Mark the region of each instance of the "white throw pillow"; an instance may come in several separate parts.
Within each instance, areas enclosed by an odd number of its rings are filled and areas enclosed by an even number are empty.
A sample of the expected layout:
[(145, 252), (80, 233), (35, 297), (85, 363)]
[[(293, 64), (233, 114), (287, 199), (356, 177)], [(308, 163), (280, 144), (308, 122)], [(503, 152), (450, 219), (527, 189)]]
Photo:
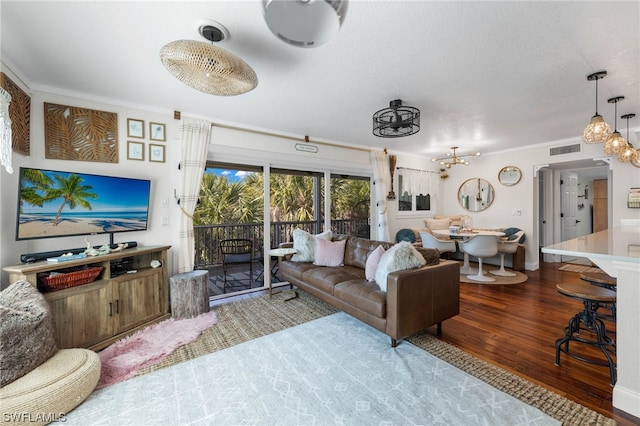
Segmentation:
[(346, 240), (335, 241), (335, 242), (318, 238), (316, 238), (316, 255), (313, 264), (320, 266), (343, 266)]
[(375, 276), (380, 260), (381, 256), (385, 253), (384, 247), (380, 244), (376, 249), (371, 252), (367, 258), (365, 266), (365, 276), (367, 281), (371, 282), (375, 281)]
[(298, 252), (292, 256), (291, 260), (297, 262), (312, 262), (315, 260), (316, 250), (316, 238), (320, 238), (326, 240), (331, 240), (332, 236), (331, 231), (326, 231), (320, 234), (313, 235), (301, 229), (295, 229), (293, 232), (293, 248)]
[(411, 243), (404, 241), (394, 245), (390, 248), (381, 256), (375, 276), (375, 280), (382, 291), (387, 291), (387, 278), (388, 274), (395, 271), (411, 269), (420, 267), (426, 264), (424, 257), (415, 249)]

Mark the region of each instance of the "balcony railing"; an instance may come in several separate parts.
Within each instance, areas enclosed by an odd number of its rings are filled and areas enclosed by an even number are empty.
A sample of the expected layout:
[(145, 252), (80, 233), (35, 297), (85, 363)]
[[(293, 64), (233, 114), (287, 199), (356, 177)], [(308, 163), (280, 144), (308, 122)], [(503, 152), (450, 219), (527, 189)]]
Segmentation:
[[(220, 240), (236, 238), (248, 239), (253, 242), (253, 257), (257, 260), (263, 259), (264, 253), (263, 245), (264, 223), (238, 223), (234, 224), (200, 225), (194, 226), (195, 244), (195, 268), (204, 268), (221, 265), (221, 255), (219, 249)], [(289, 222), (272, 222), (270, 228), (271, 248), (277, 248), (281, 243), (292, 241), (293, 229), (300, 228), (314, 234), (320, 233), (322, 224), (315, 221), (291, 221)], [(361, 219), (331, 220), (331, 229), (334, 234), (344, 234), (370, 238), (370, 231), (367, 218)]]

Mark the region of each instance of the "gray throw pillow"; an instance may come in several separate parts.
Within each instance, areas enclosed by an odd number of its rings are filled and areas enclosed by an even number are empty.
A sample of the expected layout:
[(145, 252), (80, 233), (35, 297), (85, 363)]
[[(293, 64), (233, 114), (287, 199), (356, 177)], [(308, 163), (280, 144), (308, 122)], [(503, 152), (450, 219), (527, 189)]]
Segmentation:
[(26, 281), (17, 281), (0, 293), (0, 387), (10, 383), (30, 372), (42, 364), (57, 352), (57, 347), (55, 339), (55, 330), (48, 303), (35, 287)]

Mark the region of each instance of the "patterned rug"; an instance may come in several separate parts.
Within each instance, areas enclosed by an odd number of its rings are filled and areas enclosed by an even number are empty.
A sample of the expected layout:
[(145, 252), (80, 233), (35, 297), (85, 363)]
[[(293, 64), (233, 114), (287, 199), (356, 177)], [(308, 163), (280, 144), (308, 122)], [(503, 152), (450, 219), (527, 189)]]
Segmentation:
[(312, 321), (230, 347), (93, 393), (84, 403), (65, 418), (66, 424), (125, 425), (148, 424), (151, 418), (170, 424), (263, 425), (366, 424), (493, 425), (497, 426), (528, 425), (560, 426), (560, 422), (534, 407), (478, 379), (408, 342), (392, 348), (386, 335), (343, 312), (339, 312)]
[[(138, 373), (144, 374), (235, 345), (262, 336), (334, 313), (336, 309), (303, 291), (299, 291), (299, 298), (284, 302), (290, 296), (285, 293), (276, 293), (270, 301), (268, 296), (255, 297), (217, 306), (214, 309), (218, 318), (218, 324), (206, 330), (193, 342), (179, 348), (160, 363), (145, 368)], [(616, 425), (613, 420), (516, 375), (475, 357), (437, 338), (428, 332), (424, 332), (411, 336), (407, 340), (437, 357), (511, 395), (537, 408), (566, 425)]]

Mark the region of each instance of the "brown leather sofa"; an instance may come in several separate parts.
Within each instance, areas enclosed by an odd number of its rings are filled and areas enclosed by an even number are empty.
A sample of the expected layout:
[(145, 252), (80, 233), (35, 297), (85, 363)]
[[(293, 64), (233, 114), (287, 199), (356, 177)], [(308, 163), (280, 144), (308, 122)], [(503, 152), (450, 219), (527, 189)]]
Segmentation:
[[(459, 266), (455, 261), (440, 260), (438, 250), (421, 248), (420, 251), (427, 262), (425, 267), (389, 273), (387, 281), (387, 291), (383, 292), (375, 282), (368, 282), (365, 278), (365, 268), (367, 256), (380, 245), (388, 248), (393, 244), (356, 237), (341, 235), (333, 239), (347, 239), (344, 257), (344, 266), (332, 267), (317, 266), (310, 262), (296, 262), (289, 260), (282, 260), (279, 265), (279, 275), (283, 279), (390, 336), (392, 346), (396, 346), (399, 340), (433, 325), (437, 325), (437, 334), (441, 333), (442, 321), (459, 314)], [(284, 247), (292, 247), (292, 243), (288, 243)]]

